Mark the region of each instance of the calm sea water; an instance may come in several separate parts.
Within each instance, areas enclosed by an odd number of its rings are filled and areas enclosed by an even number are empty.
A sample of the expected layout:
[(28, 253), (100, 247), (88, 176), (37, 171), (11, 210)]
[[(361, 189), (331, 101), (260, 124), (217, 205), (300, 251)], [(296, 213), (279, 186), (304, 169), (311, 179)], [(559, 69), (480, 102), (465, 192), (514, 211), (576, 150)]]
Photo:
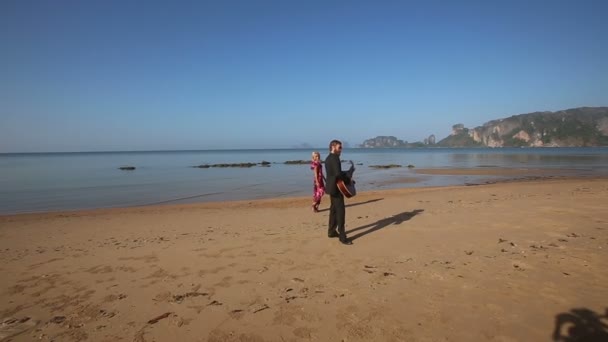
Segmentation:
[[(312, 190), (312, 173), (308, 165), (284, 165), (286, 160), (309, 160), (311, 150), (293, 149), (275, 150), (166, 151), (134, 152), (56, 153), (22, 154), (0, 154), (0, 214), (47, 211), (134, 206), (167, 203), (181, 203), (226, 200), (271, 198), (286, 196), (309, 195)], [(368, 167), (375, 164), (411, 164), (418, 168), (469, 168), (488, 167), (569, 169), (581, 174), (608, 174), (608, 148), (476, 149), (346, 149), (341, 157), (359, 164), (355, 173), (359, 191), (385, 188), (453, 185), (478, 180), (480, 176), (432, 176), (418, 175), (408, 168), (377, 170)], [(202, 164), (256, 162), (272, 162), (271, 167), (197, 169), (190, 166)], [(413, 176), (419, 180), (413, 183), (390, 183), (391, 179), (400, 179)], [(126, 165), (137, 166), (136, 171), (122, 171), (117, 168)], [(320, 150), (324, 159), (326, 150)]]

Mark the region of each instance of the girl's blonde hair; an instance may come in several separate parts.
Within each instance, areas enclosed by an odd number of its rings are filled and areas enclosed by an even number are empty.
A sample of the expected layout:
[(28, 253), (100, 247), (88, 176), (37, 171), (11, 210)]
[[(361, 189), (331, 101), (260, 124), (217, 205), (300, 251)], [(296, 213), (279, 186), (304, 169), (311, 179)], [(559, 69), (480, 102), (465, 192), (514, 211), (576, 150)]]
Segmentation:
[(314, 151), (313, 153), (312, 151), (311, 158), (313, 161), (317, 159), (316, 158), (317, 156), (320, 161), (320, 153), (318, 151)]

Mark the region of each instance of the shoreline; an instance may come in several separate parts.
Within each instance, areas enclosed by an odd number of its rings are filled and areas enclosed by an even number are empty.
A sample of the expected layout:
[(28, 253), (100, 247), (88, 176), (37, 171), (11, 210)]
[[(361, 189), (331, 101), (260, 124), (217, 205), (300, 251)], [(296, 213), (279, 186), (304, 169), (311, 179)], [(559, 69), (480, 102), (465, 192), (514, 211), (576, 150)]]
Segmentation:
[[(112, 214), (117, 213), (144, 213), (147, 211), (164, 211), (196, 209), (215, 209), (270, 208), (284, 208), (303, 205), (308, 209), (312, 196), (295, 196), (293, 197), (286, 197), (262, 199), (219, 201), (199, 202), (175, 204), (157, 204), (136, 206), (67, 210), (63, 211), (33, 212), (0, 215), (0, 220), (5, 219), (15, 219), (26, 216), (43, 218), (50, 217), (61, 217), (85, 215), (87, 216)], [(446, 186), (411, 188), (403, 188), (376, 190), (371, 190), (357, 193), (357, 196), (347, 200), (347, 203), (380, 195), (391, 196), (396, 196), (407, 193), (432, 191), (443, 189), (464, 187), (467, 185), (460, 185), (456, 186)], [(329, 197), (324, 196), (322, 202), (329, 203)]]
[[(398, 177), (384, 181), (371, 182), (372, 185), (387, 186), (396, 186), (382, 189), (360, 191), (355, 198), (347, 201), (355, 201), (360, 198), (380, 193), (408, 193), (418, 191), (422, 191), (508, 183), (561, 180), (593, 180), (608, 179), (608, 174), (591, 174), (583, 175), (579, 173), (574, 175), (565, 173), (566, 169), (556, 169), (559, 173), (554, 172), (550, 169), (520, 169), (498, 168), (479, 169), (469, 168), (436, 168), (432, 169), (423, 169), (415, 170), (414, 175), (405, 177)], [(180, 203), (170, 203), (184, 200), (180, 199), (169, 200), (158, 203), (128, 206), (91, 208), (67, 210), (38, 211), (0, 214), (0, 223), (3, 218), (11, 218), (23, 216), (68, 215), (84, 214), (89, 215), (114, 212), (137, 211), (147, 208), (151, 210), (178, 208), (216, 208), (229, 207), (236, 208), (248, 206), (254, 206), (268, 207), (274, 204), (280, 207), (286, 207), (278, 203), (285, 202), (294, 204), (308, 205), (311, 196), (293, 196), (279, 197), (212, 201), (207, 201)], [(475, 176), (506, 177), (504, 178), (477, 178), (477, 182), (466, 182), (460, 185), (444, 185), (415, 187), (397, 186), (398, 184), (406, 184), (419, 183), (423, 180), (418, 175), (466, 176), (471, 175)], [(329, 201), (329, 197), (325, 195), (322, 201)]]

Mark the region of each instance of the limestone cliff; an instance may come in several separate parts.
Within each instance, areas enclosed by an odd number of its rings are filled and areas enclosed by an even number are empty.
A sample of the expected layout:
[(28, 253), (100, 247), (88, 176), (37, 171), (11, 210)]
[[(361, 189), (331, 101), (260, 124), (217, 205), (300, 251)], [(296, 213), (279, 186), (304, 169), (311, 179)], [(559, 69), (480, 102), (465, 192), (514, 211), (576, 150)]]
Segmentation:
[(539, 112), (516, 115), (507, 118), (490, 121), (481, 126), (471, 129), (465, 128), (462, 124), (454, 125), (452, 134), (439, 142), (438, 146), (461, 147), (479, 146), (496, 147), (539, 147), (544, 146), (555, 147), (604, 146), (608, 145), (608, 107), (583, 107), (554, 112)]

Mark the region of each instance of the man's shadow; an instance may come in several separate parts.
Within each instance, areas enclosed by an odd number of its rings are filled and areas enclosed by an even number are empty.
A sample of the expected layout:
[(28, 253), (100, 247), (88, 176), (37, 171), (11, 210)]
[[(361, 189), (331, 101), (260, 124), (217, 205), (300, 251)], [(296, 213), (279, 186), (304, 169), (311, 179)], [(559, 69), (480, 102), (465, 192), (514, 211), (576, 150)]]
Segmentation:
[(555, 318), (555, 326), (552, 337), (554, 342), (595, 342), (608, 341), (608, 308), (605, 309), (605, 313), (602, 315), (586, 308), (577, 308), (565, 313), (558, 314)]
[[(362, 205), (379, 201), (383, 200), (383, 198), (378, 198), (376, 199), (372, 199), (367, 201), (354, 203), (346, 205), (344, 206), (347, 207), (351, 207), (355, 206)], [(322, 209), (318, 211), (321, 212), (329, 211), (329, 208), (325, 208), (327, 209)]]
[(368, 228), (369, 229), (348, 237), (352, 241), (371, 233), (384, 228), (390, 225), (398, 225), (413, 218), (415, 216), (423, 212), (423, 209), (417, 209), (410, 212), (405, 212), (394, 215), (390, 217), (379, 220), (373, 223), (352, 229), (345, 233), (349, 234)]

